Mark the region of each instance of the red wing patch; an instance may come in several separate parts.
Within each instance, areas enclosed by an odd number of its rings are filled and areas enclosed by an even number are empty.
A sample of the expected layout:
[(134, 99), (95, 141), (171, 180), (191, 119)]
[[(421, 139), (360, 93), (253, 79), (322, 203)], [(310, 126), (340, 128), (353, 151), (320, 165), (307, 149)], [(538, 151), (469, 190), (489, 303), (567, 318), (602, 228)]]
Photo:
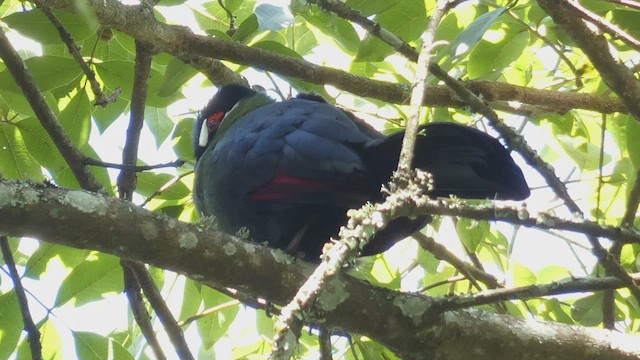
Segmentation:
[(315, 193), (335, 189), (334, 185), (325, 181), (314, 179), (308, 179), (292, 176), (283, 171), (278, 171), (275, 177), (269, 182), (256, 189), (251, 195), (251, 199), (258, 201), (265, 201), (278, 200), (297, 197), (302, 194)]

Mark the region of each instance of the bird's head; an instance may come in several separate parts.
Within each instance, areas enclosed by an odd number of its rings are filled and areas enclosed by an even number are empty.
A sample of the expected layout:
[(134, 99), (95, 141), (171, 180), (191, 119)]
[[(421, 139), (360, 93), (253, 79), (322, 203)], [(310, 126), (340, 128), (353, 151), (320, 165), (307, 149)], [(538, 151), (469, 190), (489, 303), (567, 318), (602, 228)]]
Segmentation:
[[(200, 158), (208, 146), (217, 134), (229, 127), (234, 121), (243, 115), (259, 106), (263, 105), (263, 103), (256, 105), (254, 100), (249, 102), (245, 101), (260, 94), (260, 93), (250, 88), (240, 85), (227, 85), (220, 88), (219, 90), (200, 113), (196, 122), (193, 134), (193, 138), (196, 160)], [(235, 110), (240, 107), (244, 108), (240, 111)]]

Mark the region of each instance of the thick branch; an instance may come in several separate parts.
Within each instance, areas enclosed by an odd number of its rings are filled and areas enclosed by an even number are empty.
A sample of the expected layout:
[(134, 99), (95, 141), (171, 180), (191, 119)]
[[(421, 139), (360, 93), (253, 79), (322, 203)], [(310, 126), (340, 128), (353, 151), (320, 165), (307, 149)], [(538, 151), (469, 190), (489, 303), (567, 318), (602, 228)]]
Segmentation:
[[(167, 52), (185, 61), (197, 55), (215, 59), (228, 60), (232, 62), (257, 68), (319, 84), (330, 84), (340, 89), (362, 97), (369, 97), (392, 103), (406, 103), (409, 99), (409, 84), (400, 84), (362, 78), (343, 71), (324, 67), (315, 64), (236, 43), (206, 36), (196, 35), (185, 27), (160, 23), (150, 14), (140, 11), (138, 7), (125, 5), (115, 0), (90, 0), (89, 4), (102, 24), (121, 31), (137, 39), (153, 45), (157, 51)], [(517, 106), (527, 114), (546, 112), (564, 112), (573, 108), (591, 110), (604, 113), (619, 112), (627, 112), (618, 99), (592, 94), (573, 94), (533, 89), (505, 84), (485, 82), (484, 86), (478, 87), (482, 92), (478, 94), (484, 99), (500, 102), (502, 109), (518, 111), (505, 103), (514, 101), (526, 104), (543, 106), (544, 110), (533, 110), (521, 105)], [(454, 107), (461, 108), (466, 106), (445, 86), (427, 86), (429, 97), (423, 105)], [(47, 3), (53, 7), (74, 11), (74, 0), (52, 0)], [(237, 81), (230, 77), (229, 81)]]
[[(178, 272), (215, 287), (231, 287), (278, 304), (287, 303), (312, 270), (308, 264), (293, 264), (290, 258), (280, 252), (262, 246), (245, 243), (226, 235), (180, 222), (160, 214), (150, 212), (118, 199), (101, 196), (84, 191), (74, 191), (29, 183), (1, 180), (0, 188), (0, 232), (15, 236), (30, 236), (73, 247), (97, 250)], [(585, 329), (559, 324), (520, 320), (509, 316), (491, 314), (475, 310), (461, 310), (438, 315), (429, 297), (395, 292), (375, 287), (343, 275), (339, 275), (330, 281), (316, 303), (312, 314), (323, 313), (323, 324), (329, 329), (340, 329), (369, 336), (387, 345), (404, 358), (410, 359), (425, 356), (437, 359), (466, 359), (473, 348), (476, 359), (510, 359), (527, 357), (531, 359), (568, 358), (593, 359), (636, 359), (640, 354), (640, 340), (634, 336), (601, 330)]]

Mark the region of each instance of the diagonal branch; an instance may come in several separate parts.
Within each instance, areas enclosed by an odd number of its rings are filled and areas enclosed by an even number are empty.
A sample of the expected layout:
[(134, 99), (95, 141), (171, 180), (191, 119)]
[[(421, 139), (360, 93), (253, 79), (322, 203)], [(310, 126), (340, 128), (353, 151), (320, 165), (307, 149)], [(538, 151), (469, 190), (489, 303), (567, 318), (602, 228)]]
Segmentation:
[(42, 126), (47, 132), (60, 153), (67, 163), (77, 180), (84, 189), (92, 191), (99, 191), (103, 188), (84, 163), (84, 156), (73, 144), (62, 127), (49, 105), (40, 91), (30, 72), (13, 47), (6, 36), (3, 30), (0, 29), (0, 57), (9, 70), (16, 82), (21, 88), (25, 96), (35, 113)]
[(43, 359), (42, 350), (42, 345), (40, 339), (41, 334), (33, 320), (29, 309), (27, 297), (19, 275), (16, 266), (11, 250), (7, 236), (0, 236), (0, 252), (8, 269), (10, 277), (12, 281), (22, 317), (30, 348), (32, 358), (38, 360)]
[[(318, 84), (331, 84), (340, 89), (362, 97), (368, 97), (392, 103), (405, 104), (409, 98), (409, 87), (405, 84), (399, 84), (359, 77), (340, 70), (324, 67), (305, 61), (246, 46), (239, 43), (194, 34), (185, 27), (160, 23), (152, 15), (138, 10), (138, 6), (130, 6), (114, 0), (90, 0), (86, 3), (91, 7), (102, 24), (121, 31), (137, 39), (153, 45), (155, 50), (169, 53), (187, 62), (195, 57), (225, 60), (259, 69), (271, 71), (280, 75), (293, 77)], [(505, 109), (510, 108), (505, 102), (516, 101), (525, 104), (542, 105), (550, 111), (564, 112), (572, 108), (587, 109), (605, 113), (626, 111), (618, 99), (592, 94), (574, 94), (532, 89), (514, 85), (485, 82), (485, 85), (477, 87), (483, 91), (479, 95), (484, 99), (501, 102)], [(466, 106), (445, 86), (428, 86), (429, 99), (423, 104), (430, 106), (443, 106), (460, 108)], [(75, 2), (71, 0), (49, 0), (48, 4), (52, 7), (75, 11)], [(229, 81), (237, 81), (227, 70), (222, 70)], [(559, 97), (566, 101), (566, 106), (559, 102)], [(217, 85), (222, 80), (213, 82)]]

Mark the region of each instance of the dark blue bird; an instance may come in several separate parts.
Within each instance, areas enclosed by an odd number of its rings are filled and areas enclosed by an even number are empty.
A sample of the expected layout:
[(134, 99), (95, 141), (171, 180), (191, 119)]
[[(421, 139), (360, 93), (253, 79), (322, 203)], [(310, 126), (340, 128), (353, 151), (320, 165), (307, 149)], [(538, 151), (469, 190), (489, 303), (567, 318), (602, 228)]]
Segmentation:
[[(299, 256), (308, 261), (318, 262), (325, 242), (337, 235), (340, 227), (346, 223), (347, 209), (358, 208), (368, 201), (382, 201), (381, 186), (388, 182), (397, 164), (402, 141), (402, 132), (386, 137), (351, 114), (329, 104), (317, 95), (304, 95), (278, 103), (263, 93), (238, 85), (230, 85), (221, 88), (199, 115), (194, 134), (196, 160), (194, 197), (197, 208), (202, 216), (214, 215), (221, 229), (231, 233), (247, 227), (252, 239)], [(431, 123), (423, 126), (416, 145), (414, 166), (432, 173), (434, 184), (431, 196), (454, 196), (473, 199), (526, 199), (530, 192), (522, 173), (505, 148), (494, 138), (476, 129), (452, 123)], [(362, 256), (384, 252), (396, 242), (410, 235), (428, 222), (427, 217), (397, 219), (376, 235), (362, 251)]]

